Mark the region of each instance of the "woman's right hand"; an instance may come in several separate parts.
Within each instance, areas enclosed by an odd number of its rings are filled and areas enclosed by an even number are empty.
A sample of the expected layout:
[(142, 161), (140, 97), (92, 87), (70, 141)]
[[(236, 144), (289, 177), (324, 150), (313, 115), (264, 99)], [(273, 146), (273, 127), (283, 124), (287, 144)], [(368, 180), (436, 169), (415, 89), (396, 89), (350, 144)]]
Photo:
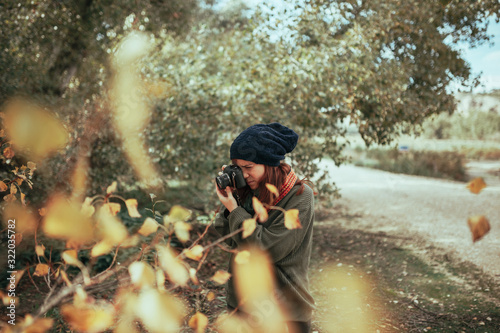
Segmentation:
[(237, 202), (232, 193), (232, 188), (228, 186), (223, 190), (219, 189), (219, 188), (216, 183), (215, 188), (216, 186), (216, 192), (218, 197), (221, 202), (226, 208), (230, 212), (236, 208), (238, 207), (238, 206)]

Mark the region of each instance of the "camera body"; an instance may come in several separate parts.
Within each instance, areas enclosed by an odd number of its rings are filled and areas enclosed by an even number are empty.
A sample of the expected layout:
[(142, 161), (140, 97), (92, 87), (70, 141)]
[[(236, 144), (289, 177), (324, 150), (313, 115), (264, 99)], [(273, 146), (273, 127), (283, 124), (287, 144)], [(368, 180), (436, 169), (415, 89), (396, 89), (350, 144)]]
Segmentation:
[(231, 165), (225, 167), (224, 169), (215, 179), (217, 186), (222, 190), (229, 186), (233, 188), (244, 188), (247, 184), (244, 178), (241, 168), (236, 165), (231, 164)]

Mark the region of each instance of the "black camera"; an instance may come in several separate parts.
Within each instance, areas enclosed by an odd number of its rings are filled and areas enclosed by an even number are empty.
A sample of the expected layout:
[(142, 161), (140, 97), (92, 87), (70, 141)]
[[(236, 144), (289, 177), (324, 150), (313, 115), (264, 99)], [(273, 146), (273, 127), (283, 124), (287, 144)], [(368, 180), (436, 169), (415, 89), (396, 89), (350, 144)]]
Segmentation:
[(222, 190), (229, 186), (233, 188), (242, 188), (247, 185), (242, 172), (241, 168), (236, 165), (228, 165), (224, 169), (215, 179), (217, 186)]

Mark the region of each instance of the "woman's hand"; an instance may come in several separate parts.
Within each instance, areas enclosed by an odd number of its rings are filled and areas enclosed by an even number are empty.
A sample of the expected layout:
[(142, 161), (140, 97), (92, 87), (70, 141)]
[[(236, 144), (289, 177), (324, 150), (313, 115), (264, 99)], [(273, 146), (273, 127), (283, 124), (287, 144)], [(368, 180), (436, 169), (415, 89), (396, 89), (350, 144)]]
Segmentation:
[(216, 185), (215, 184), (217, 194), (221, 202), (226, 208), (230, 212), (232, 212), (235, 208), (239, 207), (236, 200), (233, 196), (231, 187), (227, 186), (224, 190), (220, 190), (218, 186)]

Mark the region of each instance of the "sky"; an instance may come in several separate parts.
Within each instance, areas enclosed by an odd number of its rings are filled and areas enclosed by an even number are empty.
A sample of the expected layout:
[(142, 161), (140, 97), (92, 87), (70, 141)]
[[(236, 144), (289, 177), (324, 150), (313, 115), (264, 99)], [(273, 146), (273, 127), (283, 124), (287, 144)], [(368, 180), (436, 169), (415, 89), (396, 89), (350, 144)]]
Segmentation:
[(468, 61), (471, 66), (473, 73), (477, 74), (482, 72), (482, 78), (481, 80), (485, 87), (479, 87), (474, 90), (476, 92), (487, 92), (493, 89), (500, 89), (500, 23), (496, 23), (492, 20), (488, 28), (488, 34), (495, 36), (490, 40), (495, 44), (493, 45), (487, 43), (477, 48), (472, 49), (470, 48), (464, 48), (463, 51), (464, 58)]

